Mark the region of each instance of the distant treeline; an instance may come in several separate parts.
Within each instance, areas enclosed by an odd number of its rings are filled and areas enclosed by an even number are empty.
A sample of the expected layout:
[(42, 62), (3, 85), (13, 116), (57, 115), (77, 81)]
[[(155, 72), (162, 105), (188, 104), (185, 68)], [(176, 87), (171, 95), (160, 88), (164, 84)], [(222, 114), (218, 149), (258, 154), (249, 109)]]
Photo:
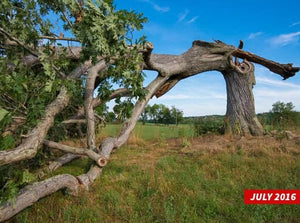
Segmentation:
[[(296, 129), (300, 130), (300, 112), (295, 111), (294, 106), (291, 102), (285, 103), (279, 101), (273, 104), (272, 109), (268, 112), (256, 114), (260, 122), (264, 127), (266, 131), (272, 130), (274, 129), (279, 130)], [(182, 123), (185, 124), (190, 124), (194, 125), (195, 129), (195, 134), (199, 135), (211, 132), (223, 134), (224, 130), (224, 115), (210, 115), (208, 116), (198, 116), (184, 117)]]

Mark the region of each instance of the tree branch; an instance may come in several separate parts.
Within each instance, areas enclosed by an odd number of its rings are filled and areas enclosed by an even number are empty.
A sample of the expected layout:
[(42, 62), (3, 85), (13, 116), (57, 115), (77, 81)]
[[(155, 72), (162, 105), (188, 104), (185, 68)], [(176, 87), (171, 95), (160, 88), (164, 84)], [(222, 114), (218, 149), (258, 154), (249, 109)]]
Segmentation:
[(39, 53), (38, 53), (29, 47), (27, 46), (16, 38), (11, 35), (11, 34), (1, 27), (0, 28), (0, 32), (6, 36), (11, 40), (15, 42), (20, 46), (24, 48), (26, 50), (31, 54), (37, 57), (39, 56)]
[(60, 93), (55, 100), (46, 107), (45, 111), (45, 115), (37, 125), (28, 135), (29, 135), (24, 141), (24, 142), (14, 149), (5, 151), (0, 151), (0, 166), (9, 163), (17, 162), (25, 159), (29, 159), (35, 156), (38, 150), (42, 144), (42, 142), (46, 135), (49, 129), (53, 124), (55, 116), (67, 106), (69, 102), (69, 97), (67, 91), (65, 87), (61, 87)]
[(141, 113), (143, 112), (144, 108), (152, 97), (153, 95), (160, 87), (162, 85), (167, 81), (168, 77), (157, 76), (146, 88), (147, 92), (145, 98), (140, 98), (136, 103), (133, 109), (131, 117), (123, 124), (121, 131), (118, 137), (114, 138), (109, 137), (103, 140), (99, 147), (100, 153), (102, 155), (107, 159), (109, 159), (110, 155), (113, 150), (113, 149), (118, 148), (126, 142), (135, 126)]
[(87, 156), (96, 162), (98, 166), (103, 167), (107, 164), (107, 159), (102, 156), (98, 154), (92, 150), (84, 148), (78, 148), (65, 145), (61, 144), (51, 141), (47, 140), (43, 140), (43, 144), (51, 148), (59, 149), (60, 150), (65, 152), (74, 154), (79, 155), (85, 155)]
[(236, 49), (232, 54), (232, 55), (243, 59), (247, 59), (248, 61), (260, 64), (266, 67), (271, 71), (278, 74), (284, 78), (284, 80), (295, 75), (300, 69), (300, 67), (293, 67), (293, 64), (290, 63), (286, 64), (281, 64), (261, 57), (249, 52), (241, 50), (242, 49)]
[(94, 87), (96, 78), (101, 70), (104, 70), (107, 66), (107, 65), (104, 60), (102, 60), (99, 62), (94, 66), (90, 69), (87, 75), (85, 91), (84, 108), (86, 117), (87, 127), (87, 138), (88, 148), (90, 149), (94, 149), (96, 148), (95, 125), (93, 103)]
[(16, 199), (15, 203), (9, 202), (4, 203), (0, 208), (0, 222), (7, 220), (26, 208), (30, 206), (39, 200), (39, 199), (51, 194), (61, 189), (68, 188), (71, 194), (76, 194), (79, 188), (79, 184), (77, 178), (71, 175), (65, 174), (61, 175), (58, 175), (37, 183), (27, 186), (19, 192), (19, 194)]
[(60, 37), (46, 36), (39, 36), (39, 39), (43, 39), (56, 40), (71, 41), (76, 42), (80, 42), (80, 41), (74, 38), (64, 37)]

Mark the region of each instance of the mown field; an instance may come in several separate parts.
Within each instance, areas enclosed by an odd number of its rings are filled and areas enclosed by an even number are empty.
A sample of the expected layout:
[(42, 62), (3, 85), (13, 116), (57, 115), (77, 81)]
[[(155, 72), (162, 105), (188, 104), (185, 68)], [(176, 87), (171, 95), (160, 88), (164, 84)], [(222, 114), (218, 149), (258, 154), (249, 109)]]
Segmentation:
[[(268, 136), (256, 138), (245, 138), (210, 135), (193, 138), (192, 127), (188, 125), (172, 126), (138, 125), (127, 144), (115, 152), (100, 178), (96, 180), (89, 192), (81, 192), (76, 198), (63, 192), (58, 192), (41, 200), (15, 217), (11, 222), (149, 222), (280, 222), (300, 222), (300, 205), (244, 205), (243, 200), (244, 189), (300, 189), (300, 143), (280, 138), (276, 139)], [(53, 175), (66, 172), (76, 175), (83, 173), (89, 168), (90, 160), (83, 158), (71, 163), (57, 170)], [(117, 134), (119, 126), (111, 125), (99, 132), (99, 140), (105, 136)], [(81, 142), (68, 140), (64, 142), (73, 146)]]

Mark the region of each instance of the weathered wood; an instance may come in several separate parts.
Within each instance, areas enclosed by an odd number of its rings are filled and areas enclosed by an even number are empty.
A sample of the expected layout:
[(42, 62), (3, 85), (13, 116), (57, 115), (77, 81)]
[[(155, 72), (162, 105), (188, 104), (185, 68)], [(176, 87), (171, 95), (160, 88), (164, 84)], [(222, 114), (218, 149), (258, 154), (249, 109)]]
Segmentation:
[(266, 67), (271, 71), (277, 74), (278, 74), (284, 78), (284, 80), (295, 75), (300, 69), (300, 67), (293, 67), (293, 64), (289, 63), (290, 64), (282, 64), (263, 58), (252, 53), (237, 49), (232, 54), (232, 55), (243, 59), (247, 59), (247, 60), (252, 62), (257, 63)]
[(90, 185), (94, 182), (95, 179), (99, 177), (102, 172), (103, 168), (96, 166), (92, 165), (90, 169), (86, 174), (83, 174), (77, 177), (77, 178), (81, 184), (82, 185), (83, 185), (86, 190), (88, 190)]
[(30, 206), (40, 199), (57, 191), (61, 189), (67, 188), (71, 194), (77, 194), (79, 184), (77, 178), (71, 175), (63, 174), (64, 175), (59, 175), (45, 180), (40, 182), (38, 182), (28, 186), (21, 190), (16, 198), (15, 202), (9, 203), (11, 202), (7, 202), (0, 207), (0, 222), (4, 221), (9, 219), (21, 211)]
[(78, 148), (65, 145), (51, 141), (47, 140), (43, 140), (43, 142), (47, 147), (58, 149), (65, 152), (80, 155), (85, 155), (87, 156), (96, 162), (98, 166), (103, 167), (107, 164), (107, 160), (106, 158), (90, 149), (82, 148)]
[(227, 96), (227, 109), (225, 119), (225, 131), (227, 134), (244, 135), (254, 135), (258, 136), (263, 134), (263, 127), (259, 122), (256, 115), (255, 111), (254, 98), (252, 91), (253, 85), (255, 85), (254, 66), (250, 62), (244, 61), (243, 63), (235, 65), (236, 64), (232, 64), (233, 68), (227, 71), (223, 71), (223, 75), (226, 82)]
[(96, 78), (101, 70), (104, 70), (107, 66), (106, 62), (103, 59), (99, 62), (94, 66), (90, 69), (87, 75), (85, 91), (84, 102), (84, 109), (86, 118), (87, 128), (87, 140), (89, 150), (97, 148), (96, 147), (95, 124), (95, 122), (94, 117), (95, 119), (93, 103), (94, 87)]
[(55, 170), (64, 165), (82, 156), (80, 155), (70, 153), (68, 153), (62, 156), (50, 163), (48, 167), (47, 168), (50, 172)]
[(146, 96), (144, 98), (140, 98), (136, 103), (133, 109), (131, 117), (123, 124), (122, 128), (118, 137), (114, 138), (110, 137), (102, 141), (102, 142), (99, 147), (100, 153), (102, 155), (107, 159), (109, 159), (111, 153), (114, 149), (118, 148), (124, 144), (128, 139), (138, 120), (138, 119), (143, 111), (148, 102), (159, 88), (168, 80), (168, 77), (157, 76), (146, 88), (147, 92)]

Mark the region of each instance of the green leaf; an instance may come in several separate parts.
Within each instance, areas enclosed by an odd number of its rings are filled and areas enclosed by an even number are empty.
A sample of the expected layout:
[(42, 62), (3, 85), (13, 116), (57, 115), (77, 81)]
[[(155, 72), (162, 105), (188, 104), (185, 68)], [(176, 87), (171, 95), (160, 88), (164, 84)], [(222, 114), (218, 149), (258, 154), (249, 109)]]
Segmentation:
[(9, 112), (8, 111), (0, 107), (0, 122)]

